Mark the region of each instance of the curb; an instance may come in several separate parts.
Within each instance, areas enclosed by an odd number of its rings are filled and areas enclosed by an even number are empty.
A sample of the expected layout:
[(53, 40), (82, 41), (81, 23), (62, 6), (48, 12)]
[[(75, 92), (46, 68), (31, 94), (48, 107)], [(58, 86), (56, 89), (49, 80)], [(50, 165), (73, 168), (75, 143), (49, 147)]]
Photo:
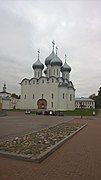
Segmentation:
[(0, 156), (3, 157), (14, 159), (27, 161), (32, 162), (39, 163), (41, 162), (54, 152), (60, 147), (67, 141), (70, 139), (76, 134), (89, 124), (86, 123), (77, 130), (68, 136), (61, 140), (61, 141), (54, 145), (50, 148), (38, 156), (37, 157), (33, 157), (32, 155), (19, 154), (6, 152), (4, 151), (0, 151)]

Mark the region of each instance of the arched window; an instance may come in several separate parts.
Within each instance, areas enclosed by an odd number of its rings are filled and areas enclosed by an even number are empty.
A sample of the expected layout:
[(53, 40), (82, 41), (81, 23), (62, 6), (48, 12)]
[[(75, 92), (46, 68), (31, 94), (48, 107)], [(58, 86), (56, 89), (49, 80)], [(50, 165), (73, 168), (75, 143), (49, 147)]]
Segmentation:
[(64, 92), (63, 94), (63, 100), (64, 98)]
[(58, 68), (57, 70), (57, 77), (58, 75)]
[(34, 93), (33, 95), (33, 100), (34, 98)]
[(52, 82), (53, 84), (54, 80), (52, 77)]
[(44, 79), (42, 79), (42, 83), (44, 83)]
[(25, 95), (25, 100), (26, 98), (26, 93)]
[(54, 70), (54, 76), (55, 74), (55, 68)]
[(27, 81), (25, 81), (25, 85), (27, 85)]
[(70, 101), (72, 101), (72, 94), (70, 94)]
[(53, 92), (52, 94), (52, 100), (53, 98)]
[(53, 102), (51, 102), (51, 106), (53, 109)]

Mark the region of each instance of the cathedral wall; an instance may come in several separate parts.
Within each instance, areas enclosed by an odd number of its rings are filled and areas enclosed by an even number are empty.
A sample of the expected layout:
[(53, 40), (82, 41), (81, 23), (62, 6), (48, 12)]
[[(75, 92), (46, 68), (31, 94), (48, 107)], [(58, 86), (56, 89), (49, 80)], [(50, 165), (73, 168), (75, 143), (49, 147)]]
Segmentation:
[(30, 109), (34, 110), (38, 109), (38, 100), (41, 99), (45, 99), (47, 102), (47, 109), (50, 110), (74, 110), (75, 108), (75, 92), (73, 88), (68, 88), (64, 86), (58, 87), (58, 82), (56, 78), (52, 77), (47, 81), (48, 80), (44, 77), (42, 77), (37, 81), (36, 79), (33, 84), (33, 80), (27, 82), (27, 85), (24, 80), (21, 86), (21, 109)]
[(67, 100), (68, 104), (67, 107), (68, 105), (68, 110), (75, 110), (75, 90), (71, 88), (68, 89), (68, 93)]
[[(29, 87), (30, 85), (30, 88), (26, 87), (28, 86), (22, 85), (22, 93), (20, 94), (24, 94), (22, 96), (22, 108), (25, 109), (28, 107), (31, 109), (37, 109), (38, 107), (37, 103), (39, 99), (45, 99), (47, 102), (47, 109), (52, 110), (54, 110), (58, 108), (58, 84), (56, 78), (54, 78), (54, 81), (53, 83), (52, 80), (53, 78), (50, 78), (48, 82), (47, 79), (43, 77), (41, 78), (34, 84), (33, 85), (33, 81), (31, 81)], [(30, 98), (28, 100), (27, 98), (28, 94)], [(26, 93), (26, 100), (24, 97)], [(30, 108), (29, 106), (30, 103)]]
[(67, 110), (67, 87), (59, 87), (59, 92), (58, 97), (59, 95), (58, 102), (58, 110)]
[(21, 109), (30, 109), (31, 108), (30, 95), (31, 95), (30, 92), (30, 85), (28, 80), (24, 80), (21, 85)]

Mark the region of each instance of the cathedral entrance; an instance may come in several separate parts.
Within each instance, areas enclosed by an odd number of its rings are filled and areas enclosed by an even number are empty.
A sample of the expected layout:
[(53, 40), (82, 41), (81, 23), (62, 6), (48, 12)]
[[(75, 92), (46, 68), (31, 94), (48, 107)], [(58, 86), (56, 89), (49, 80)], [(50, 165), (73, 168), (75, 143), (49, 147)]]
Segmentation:
[(39, 99), (37, 103), (38, 107), (38, 109), (47, 109), (47, 101), (44, 99)]

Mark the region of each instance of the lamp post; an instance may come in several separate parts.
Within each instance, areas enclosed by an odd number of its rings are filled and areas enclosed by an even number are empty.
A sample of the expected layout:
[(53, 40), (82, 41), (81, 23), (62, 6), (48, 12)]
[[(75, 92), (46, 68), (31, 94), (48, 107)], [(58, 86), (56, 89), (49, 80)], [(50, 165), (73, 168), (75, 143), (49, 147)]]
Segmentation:
[(80, 102), (81, 112), (81, 120), (83, 117), (83, 110), (84, 104), (83, 106), (82, 102)]

